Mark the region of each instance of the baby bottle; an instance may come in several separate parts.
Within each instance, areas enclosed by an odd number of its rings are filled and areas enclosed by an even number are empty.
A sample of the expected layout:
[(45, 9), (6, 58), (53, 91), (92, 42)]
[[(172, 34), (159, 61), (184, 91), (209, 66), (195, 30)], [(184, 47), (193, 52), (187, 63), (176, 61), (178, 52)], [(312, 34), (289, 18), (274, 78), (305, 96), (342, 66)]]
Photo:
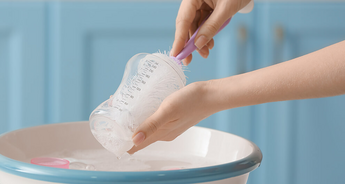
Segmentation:
[[(133, 145), (132, 138), (133, 133), (140, 124), (157, 110), (161, 103), (167, 96), (185, 86), (186, 82), (186, 78), (183, 72), (181, 61), (191, 54), (197, 48), (194, 44), (196, 35), (200, 29), (198, 28), (187, 43), (181, 52), (175, 57), (170, 57), (164, 54), (158, 53), (151, 54), (141, 53), (134, 56), (127, 63), (123, 78), (121, 83), (114, 95), (97, 107), (90, 115), (90, 122), (91, 130), (96, 139), (107, 149), (115, 154), (119, 158), (127, 151), (131, 149)], [(248, 13), (253, 9), (254, 4), (252, 0), (247, 6), (239, 12)], [(231, 21), (230, 17), (221, 27), (218, 32), (220, 31)]]
[(90, 115), (90, 124), (92, 133), (102, 146), (113, 153), (119, 158), (127, 151), (133, 147), (132, 136), (137, 127), (146, 119), (156, 111), (162, 102), (167, 96), (185, 86), (186, 80), (180, 61), (161, 53), (148, 54), (146, 53), (141, 53), (132, 57), (128, 62), (126, 66), (122, 81), (115, 93), (107, 100), (98, 106)]

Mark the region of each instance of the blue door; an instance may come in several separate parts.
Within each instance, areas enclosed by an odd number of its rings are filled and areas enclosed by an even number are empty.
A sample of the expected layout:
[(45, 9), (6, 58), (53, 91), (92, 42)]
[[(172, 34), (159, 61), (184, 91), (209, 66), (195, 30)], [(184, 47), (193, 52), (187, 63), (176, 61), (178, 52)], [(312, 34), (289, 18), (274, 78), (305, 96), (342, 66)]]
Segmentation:
[(172, 43), (174, 32), (174, 15), (177, 11), (178, 7), (178, 3), (146, 3), (106, 2), (89, 2), (77, 3), (63, 2), (61, 3), (52, 3), (49, 11), (54, 22), (51, 48), (57, 58), (52, 58), (54, 61), (50, 67), (52, 72), (51, 77), (54, 83), (53, 89), (50, 94), (53, 98), (52, 105), (49, 110), (51, 114), (49, 121), (53, 122), (74, 121), (87, 120), (89, 115), (94, 108), (115, 92), (121, 81), (125, 66), (128, 60), (137, 53), (152, 53), (154, 52), (168, 50)]
[[(135, 54), (144, 52), (151, 53), (159, 51), (169, 51), (174, 40), (175, 20), (179, 6), (179, 2), (147, 2), (143, 3), (109, 2), (97, 2), (77, 3), (63, 2), (61, 3), (49, 3), (48, 9), (50, 19), (49, 30), (51, 30), (49, 46), (51, 55), (49, 69), (50, 86), (48, 94), (50, 100), (48, 109), (49, 117), (48, 122), (58, 122), (87, 120), (92, 110), (114, 93), (121, 81), (126, 62)], [(221, 42), (213, 50), (208, 60), (204, 60), (195, 52), (193, 62), (186, 68), (187, 84), (197, 81), (203, 81), (235, 74), (246, 70), (247, 65), (236, 66), (240, 62), (237, 55), (237, 45), (241, 45), (241, 52), (249, 53), (252, 46), (248, 38), (236, 39), (239, 30), (249, 28), (252, 15), (235, 17), (228, 27), (217, 36), (216, 42)], [(199, 125), (228, 131), (230, 126), (226, 117), (221, 115), (214, 115), (202, 121)], [(246, 113), (247, 109), (243, 108), (240, 113)], [(249, 61), (250, 57), (241, 59)], [(240, 127), (239, 131), (243, 131)]]
[(45, 74), (45, 51), (44, 46), (45, 42), (44, 13), (44, 3), (34, 2), (27, 3), (19, 2), (1, 2), (0, 5), (0, 91), (0, 134), (4, 132), (24, 127), (43, 124), (45, 119), (45, 93), (44, 93), (46, 81)]
[[(135, 54), (145, 52), (149, 53), (170, 50), (174, 38), (175, 20), (180, 2), (65, 2), (0, 2), (0, 133), (19, 128), (46, 123), (87, 120), (89, 115), (94, 108), (114, 93), (120, 83), (127, 61)], [(345, 95), (336, 97), (271, 103), (233, 109), (217, 113), (200, 122), (199, 125), (233, 133), (249, 139), (257, 144), (262, 150), (264, 158), (260, 168), (251, 173), (248, 184), (301, 184), (342, 183), (345, 148), (345, 137), (343, 133), (345, 129)], [(193, 56), (193, 61), (186, 70), (187, 83), (210, 80), (234, 75), (282, 62), (317, 50), (345, 39), (345, 3), (271, 3), (256, 3), (253, 13), (247, 14), (236, 14), (228, 26), (214, 38), (216, 43), (207, 60), (201, 58), (196, 52)]]
[[(260, 170), (254, 172), (251, 181), (266, 184), (288, 184), (292, 183), (301, 184), (342, 183), (344, 171), (343, 166), (345, 162), (342, 158), (345, 153), (345, 138), (344, 134), (345, 126), (345, 95), (327, 98), (272, 103), (255, 106), (256, 132), (253, 139), (263, 151), (264, 158)], [(258, 26), (258, 44), (262, 46), (257, 48), (258, 68), (267, 66), (294, 58), (317, 50), (335, 43), (345, 40), (345, 3), (263, 3), (256, 6)]]

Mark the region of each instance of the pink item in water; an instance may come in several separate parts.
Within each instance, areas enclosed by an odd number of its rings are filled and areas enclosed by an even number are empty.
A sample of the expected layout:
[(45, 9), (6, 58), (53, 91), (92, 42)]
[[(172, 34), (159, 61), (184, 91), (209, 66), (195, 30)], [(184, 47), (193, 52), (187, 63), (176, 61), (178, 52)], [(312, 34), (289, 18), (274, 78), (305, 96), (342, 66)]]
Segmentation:
[(39, 157), (31, 159), (31, 163), (37, 165), (51, 167), (67, 169), (69, 169), (69, 161), (65, 159), (60, 158), (44, 157)]

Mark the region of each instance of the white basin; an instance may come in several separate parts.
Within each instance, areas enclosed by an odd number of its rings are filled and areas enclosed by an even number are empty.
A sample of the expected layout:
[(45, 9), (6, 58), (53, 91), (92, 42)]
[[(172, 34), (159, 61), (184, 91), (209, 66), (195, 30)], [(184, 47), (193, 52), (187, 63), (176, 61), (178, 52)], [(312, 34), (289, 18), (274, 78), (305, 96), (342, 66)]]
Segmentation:
[(169, 142), (157, 142), (153, 144), (133, 155), (147, 153), (157, 153), (168, 158), (174, 158), (193, 157), (197, 158), (201, 161), (206, 160), (210, 160), (215, 161), (204, 166), (195, 168), (192, 164), (189, 167), (175, 170), (162, 170), (134, 171), (95, 171), (63, 169), (34, 165), (29, 162), (31, 158), (49, 155), (66, 150), (71, 152), (76, 151), (99, 149), (105, 149), (94, 139), (89, 127), (89, 122), (70, 122), (38, 126), (17, 130), (0, 135), (0, 184), (37, 184), (60, 183), (71, 183), (75, 184), (88, 183), (102, 184), (115, 183), (138, 183), (142, 184), (147, 183), (211, 183), (242, 184), (246, 183), (250, 172), (255, 169), (261, 164), (262, 156), (260, 149), (253, 143), (245, 139), (235, 135), (215, 130), (198, 127), (192, 127), (173, 141)]

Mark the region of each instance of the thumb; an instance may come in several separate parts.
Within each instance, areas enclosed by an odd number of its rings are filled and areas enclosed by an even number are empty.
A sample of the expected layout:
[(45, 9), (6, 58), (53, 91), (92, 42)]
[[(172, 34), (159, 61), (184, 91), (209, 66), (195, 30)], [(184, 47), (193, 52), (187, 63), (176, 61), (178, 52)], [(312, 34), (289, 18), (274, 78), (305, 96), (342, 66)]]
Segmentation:
[(196, 47), (200, 50), (201, 49), (214, 37), (225, 22), (237, 12), (235, 6), (227, 3), (223, 3), (221, 4), (219, 3), (209, 17), (200, 28), (195, 38), (195, 42), (194, 43)]
[(163, 117), (164, 119), (163, 113), (158, 109), (155, 113), (145, 120), (137, 129), (133, 135), (132, 138), (133, 143), (137, 146), (140, 144), (151, 135), (157, 131), (159, 127), (163, 125), (165, 121), (164, 121)]

